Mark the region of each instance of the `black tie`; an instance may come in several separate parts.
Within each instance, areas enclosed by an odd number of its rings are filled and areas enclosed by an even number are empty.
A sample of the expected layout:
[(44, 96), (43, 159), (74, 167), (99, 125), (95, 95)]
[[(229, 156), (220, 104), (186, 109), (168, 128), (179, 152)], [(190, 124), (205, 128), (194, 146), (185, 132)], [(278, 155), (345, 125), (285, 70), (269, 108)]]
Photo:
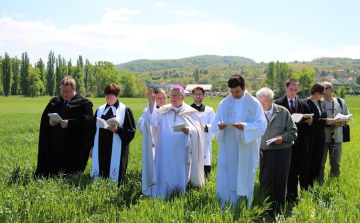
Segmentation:
[(293, 114), (295, 110), (293, 102), (293, 100), (290, 100), (290, 105), (291, 103), (290, 109), (290, 113)]

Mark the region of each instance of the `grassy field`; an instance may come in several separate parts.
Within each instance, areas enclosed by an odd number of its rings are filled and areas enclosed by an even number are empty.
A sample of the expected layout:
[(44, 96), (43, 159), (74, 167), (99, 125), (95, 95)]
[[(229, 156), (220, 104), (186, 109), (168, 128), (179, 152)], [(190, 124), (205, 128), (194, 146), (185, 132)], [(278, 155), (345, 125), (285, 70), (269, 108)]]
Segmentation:
[[(289, 204), (284, 211), (273, 219), (266, 213), (268, 205), (259, 191), (258, 177), (256, 180), (254, 201), (252, 210), (248, 210), (244, 202), (233, 208), (228, 206), (223, 210), (219, 205), (215, 195), (216, 183), (216, 164), (218, 145), (214, 139), (213, 144), (214, 149), (212, 173), (204, 188), (188, 188), (186, 195), (176, 194), (164, 202), (141, 195), (141, 153), (142, 137), (138, 130), (130, 148), (129, 164), (125, 183), (118, 189), (113, 183), (106, 180), (92, 181), (90, 176), (91, 164), (91, 159), (84, 174), (80, 175), (63, 176), (47, 180), (33, 180), (32, 175), (36, 168), (38, 135), (40, 118), (42, 112), (50, 98), (46, 97), (36, 98), (10, 97), (0, 97), (0, 222), (154, 222), (270, 222), (274, 221), (283, 222), (360, 222), (360, 141), (358, 136), (360, 120), (360, 98), (351, 98), (345, 99), (355, 120), (350, 123), (351, 129), (351, 142), (343, 144), (342, 172), (340, 178), (326, 178), (322, 186), (315, 184), (313, 189), (302, 193), (298, 204)], [(126, 98), (120, 100), (132, 109), (137, 121), (146, 105), (147, 99), (130, 99)], [(204, 103), (216, 108), (220, 99), (214, 98), (206, 98)], [(94, 110), (105, 102), (105, 98), (91, 98), (94, 104)], [(191, 99), (187, 97), (186, 101), (190, 103)], [(325, 171), (329, 173), (329, 165)]]

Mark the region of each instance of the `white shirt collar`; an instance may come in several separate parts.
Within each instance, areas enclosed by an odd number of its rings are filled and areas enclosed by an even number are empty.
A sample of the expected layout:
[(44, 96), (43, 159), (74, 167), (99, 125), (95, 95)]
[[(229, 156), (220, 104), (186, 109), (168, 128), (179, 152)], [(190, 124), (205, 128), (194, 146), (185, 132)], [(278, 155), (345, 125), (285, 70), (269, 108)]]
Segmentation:
[(274, 110), (274, 107), (272, 103), (271, 108), (269, 111), (264, 111), (265, 114), (269, 113), (271, 116)]

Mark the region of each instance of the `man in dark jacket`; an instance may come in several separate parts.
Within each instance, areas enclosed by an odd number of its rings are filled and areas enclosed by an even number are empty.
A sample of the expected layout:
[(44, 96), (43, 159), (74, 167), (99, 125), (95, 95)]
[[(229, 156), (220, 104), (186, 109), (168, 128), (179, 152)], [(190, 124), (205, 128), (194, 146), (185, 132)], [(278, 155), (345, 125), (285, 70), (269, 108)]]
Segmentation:
[[(298, 130), (296, 139), (294, 145), (290, 148), (292, 148), (292, 154), (291, 163), (287, 188), (287, 201), (294, 201), (298, 196), (298, 182), (300, 182), (300, 186), (303, 190), (308, 188), (309, 173), (310, 169), (308, 143), (308, 134), (312, 120), (312, 118), (300, 121), (301, 122), (295, 124)], [(290, 79), (286, 81), (285, 87), (286, 95), (279, 99), (274, 102), (274, 103), (282, 106), (288, 109), (291, 114), (296, 113), (307, 114), (311, 113), (308, 104), (297, 97), (297, 92), (299, 88), (299, 82), (295, 79)]]
[[(61, 88), (62, 94), (51, 99), (44, 111), (41, 118), (39, 139), (38, 162), (35, 177), (47, 177), (50, 175), (56, 175), (60, 173), (66, 174), (71, 173), (81, 172), (85, 169), (88, 159), (92, 141), (90, 132), (93, 115), (92, 107), (92, 103), (80, 95), (76, 93), (76, 84), (74, 79), (65, 77), (61, 82)], [(49, 113), (56, 113), (60, 116), (62, 120), (56, 120), (48, 116)]]

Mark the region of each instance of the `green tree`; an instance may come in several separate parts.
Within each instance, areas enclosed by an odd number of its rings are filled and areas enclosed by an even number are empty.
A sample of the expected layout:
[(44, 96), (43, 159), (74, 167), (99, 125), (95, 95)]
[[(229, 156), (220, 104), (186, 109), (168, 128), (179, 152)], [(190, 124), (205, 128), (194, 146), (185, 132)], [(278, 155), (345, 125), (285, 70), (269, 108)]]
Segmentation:
[(44, 92), (44, 84), (41, 79), (40, 74), (40, 69), (37, 67), (33, 68), (30, 68), (29, 75), (29, 95), (32, 97), (36, 97), (42, 95), (42, 92)]
[(136, 79), (134, 73), (133, 73), (130, 71), (124, 71), (123, 74), (122, 78), (122, 82), (124, 89), (122, 92), (122, 96), (127, 97), (137, 97), (138, 95), (136, 83)]
[(77, 84), (77, 92), (82, 93), (84, 90), (83, 81), (84, 77), (83, 70), (83, 65), (82, 56), (79, 56), (79, 59), (77, 61), (77, 65), (74, 71), (74, 78)]
[(55, 59), (54, 52), (50, 51), (49, 56), (48, 54), (47, 71), (47, 83), (46, 87), (47, 93), (51, 96), (53, 96), (55, 93), (56, 79), (55, 72), (54, 67), (55, 69)]
[(197, 82), (198, 80), (199, 82), (199, 70), (197, 67), (193, 73), (194, 80)]
[[(36, 67), (39, 68), (40, 76), (40, 78), (44, 85), (46, 85), (46, 81), (47, 77), (46, 79), (45, 65), (41, 57), (37, 63), (36, 62)], [(45, 93), (45, 91), (41, 92), (41, 95), (44, 95)]]
[(68, 70), (67, 76), (72, 77), (73, 77), (73, 72), (71, 71), (73, 71), (71, 59), (68, 61), (68, 65), (67, 68), (68, 66), (67, 70)]
[(30, 65), (28, 56), (27, 52), (23, 53), (22, 52), (22, 56), (20, 70), (20, 74), (21, 78), (20, 85), (22, 93), (25, 96), (29, 96), (28, 85), (29, 87), (28, 81), (29, 75), (29, 71)]
[(285, 88), (284, 88), (286, 80), (287, 80), (292, 77), (293, 73), (293, 72), (289, 65), (286, 63), (285, 62), (281, 63), (277, 61), (275, 66), (276, 68), (276, 76), (275, 81), (276, 91), (277, 95), (284, 95), (285, 93)]
[(316, 71), (310, 68), (306, 67), (305, 67), (300, 70), (296, 71), (294, 74), (294, 78), (296, 78), (299, 82), (301, 89), (302, 87), (301, 94), (303, 96), (309, 96), (310, 94), (312, 82), (313, 84), (315, 81), (316, 80), (314, 74), (315, 76)]
[(12, 68), (11, 59), (7, 53), (5, 53), (5, 57), (2, 64), (2, 78), (3, 90), (6, 97), (9, 95), (11, 86), (12, 77), (13, 73)]
[(344, 86), (342, 86), (338, 88), (335, 92), (337, 97), (344, 98), (346, 93)]
[(100, 62), (95, 62), (95, 64), (92, 70), (92, 74), (88, 80), (88, 86), (89, 90), (93, 96), (101, 97), (104, 95), (103, 93), (106, 86), (110, 83), (114, 83), (118, 84), (121, 83), (121, 78), (118, 71), (111, 62), (107, 62), (99, 61)]
[(147, 93), (148, 91), (145, 81), (139, 78), (136, 78), (136, 85), (138, 88), (138, 93), (137, 97), (142, 98), (143, 98), (147, 97)]
[(13, 75), (13, 79), (11, 89), (11, 94), (13, 95), (17, 95), (19, 93), (20, 79), (20, 60), (16, 57), (12, 59), (12, 65)]
[(3, 91), (2, 78), (2, 62), (3, 60), (1, 54), (0, 56), (0, 95), (3, 95)]
[(266, 76), (265, 82), (267, 86), (271, 89), (275, 90), (274, 87), (275, 87), (276, 71), (275, 64), (274, 62), (270, 62), (268, 65)]
[(84, 72), (84, 82), (85, 92), (88, 92), (88, 82), (91, 77), (92, 72), (93, 68), (93, 66), (89, 61), (87, 58), (86, 60)]
[(360, 76), (357, 76), (356, 80), (356, 84), (360, 85)]

